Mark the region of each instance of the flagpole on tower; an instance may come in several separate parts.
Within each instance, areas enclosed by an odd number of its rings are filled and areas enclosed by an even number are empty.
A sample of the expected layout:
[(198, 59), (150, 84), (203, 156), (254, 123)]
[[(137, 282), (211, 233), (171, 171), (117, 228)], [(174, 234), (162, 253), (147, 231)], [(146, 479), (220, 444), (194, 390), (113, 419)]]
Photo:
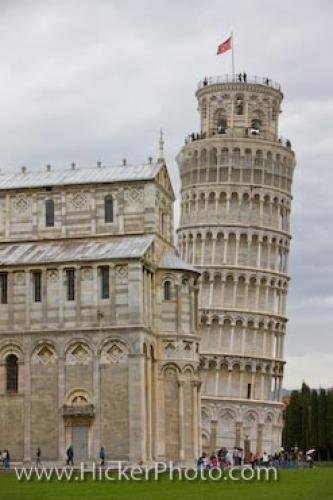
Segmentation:
[(235, 75), (235, 67), (234, 50), (234, 35), (232, 30), (231, 32), (231, 40), (232, 56), (232, 76), (234, 79)]

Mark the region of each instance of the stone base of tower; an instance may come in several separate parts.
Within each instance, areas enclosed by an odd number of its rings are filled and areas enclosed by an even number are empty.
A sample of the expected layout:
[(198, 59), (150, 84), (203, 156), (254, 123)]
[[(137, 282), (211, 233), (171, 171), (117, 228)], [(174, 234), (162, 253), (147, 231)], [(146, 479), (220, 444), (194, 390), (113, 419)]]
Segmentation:
[(282, 404), (274, 402), (274, 403), (251, 400), (239, 400), (223, 398), (212, 398), (203, 396), (201, 403), (202, 409), (202, 431), (201, 435), (202, 443), (202, 450), (207, 453), (210, 453), (224, 447), (232, 450), (235, 446), (240, 447), (254, 453), (258, 452), (262, 453), (265, 451), (270, 454), (280, 450), (282, 441)]

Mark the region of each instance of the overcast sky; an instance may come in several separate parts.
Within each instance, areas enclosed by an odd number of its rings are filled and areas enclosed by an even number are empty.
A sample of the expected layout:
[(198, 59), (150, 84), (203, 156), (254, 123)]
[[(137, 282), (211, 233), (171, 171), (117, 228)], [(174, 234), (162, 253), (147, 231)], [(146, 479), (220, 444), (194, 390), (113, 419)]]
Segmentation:
[(312, 386), (333, 386), (333, 294), (332, 289), (333, 265), (332, 202), (333, 104), (332, 31), (333, 3), (329, 0), (305, 1), (243, 0), (224, 1), (202, 0), (135, 1), (95, 0), (0, 0), (0, 166), (2, 171), (18, 170), (23, 163), (30, 169), (43, 168), (48, 163), (60, 168), (76, 161), (79, 166), (88, 166), (101, 159), (105, 164), (119, 164), (125, 156), (130, 163), (139, 163), (157, 154), (159, 128), (164, 128), (168, 163), (176, 191), (180, 188), (174, 156), (183, 143), (184, 136), (199, 126), (194, 94), (197, 83), (202, 77), (230, 72), (230, 54), (216, 57), (216, 46), (234, 29), (236, 70), (272, 78), (282, 84), (285, 95), (279, 133), (291, 139), (298, 161), (293, 190), (293, 238), (290, 272), (292, 280), (289, 297), (285, 388), (298, 387), (304, 379)]

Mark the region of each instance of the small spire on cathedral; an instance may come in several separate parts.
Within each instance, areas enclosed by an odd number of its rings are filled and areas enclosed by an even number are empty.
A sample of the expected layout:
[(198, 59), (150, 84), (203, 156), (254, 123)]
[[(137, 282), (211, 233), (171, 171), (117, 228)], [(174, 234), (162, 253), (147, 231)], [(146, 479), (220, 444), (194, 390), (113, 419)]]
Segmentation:
[(158, 159), (159, 161), (164, 160), (164, 142), (163, 131), (164, 130), (160, 129), (159, 150), (159, 155)]

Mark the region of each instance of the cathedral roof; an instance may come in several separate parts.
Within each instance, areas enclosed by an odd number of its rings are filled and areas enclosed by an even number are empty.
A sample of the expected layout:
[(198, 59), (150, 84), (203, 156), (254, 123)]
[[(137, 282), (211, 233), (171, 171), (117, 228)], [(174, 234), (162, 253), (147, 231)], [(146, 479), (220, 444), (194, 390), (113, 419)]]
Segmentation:
[(0, 265), (23, 265), (27, 264), (31, 265), (36, 264), (83, 261), (93, 261), (123, 258), (139, 258), (143, 256), (151, 244), (154, 238), (154, 235), (143, 235), (141, 236), (116, 237), (93, 239), (64, 240), (37, 242), (24, 242), (9, 244), (0, 244)]
[(193, 272), (200, 274), (200, 271), (184, 261), (174, 252), (176, 251), (168, 250), (167, 250), (164, 255), (161, 264), (158, 266), (163, 269), (172, 269), (185, 270)]
[(23, 168), (20, 173), (4, 173), (0, 174), (0, 190), (26, 188), (47, 187), (69, 185), (81, 185), (95, 183), (125, 182), (139, 180), (153, 180), (165, 163), (160, 162), (140, 165), (108, 166), (99, 166), (87, 168), (54, 169), (39, 171), (27, 171)]

